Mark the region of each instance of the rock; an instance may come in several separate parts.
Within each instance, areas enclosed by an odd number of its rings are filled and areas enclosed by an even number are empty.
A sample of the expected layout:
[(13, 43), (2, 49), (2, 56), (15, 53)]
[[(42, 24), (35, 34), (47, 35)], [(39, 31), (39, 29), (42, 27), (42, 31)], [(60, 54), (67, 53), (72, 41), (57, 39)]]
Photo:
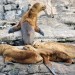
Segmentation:
[(0, 40), (8, 40), (6, 41), (11, 40), (15, 40), (21, 38), (22, 38), (21, 32), (19, 31), (12, 33), (8, 34), (8, 30), (6, 29), (7, 30), (3, 29), (5, 30), (0, 30), (0, 37), (1, 35)]
[(11, 4), (6, 5), (4, 6), (5, 10), (5, 11), (10, 10), (11, 10), (12, 7)]
[(0, 13), (0, 18), (1, 20), (4, 19), (3, 13)]
[[(36, 73), (34, 74), (29, 74), (32, 75), (53, 75), (50, 73)], [(29, 75), (28, 73), (27, 75)]]
[(45, 65), (43, 64), (42, 63), (39, 67), (39, 72), (45, 73), (44, 72), (46, 73), (47, 71), (49, 74), (49, 71)]
[(2, 72), (7, 72), (11, 71), (12, 67), (13, 66), (7, 65), (6, 67), (2, 69)]
[(17, 13), (15, 15), (16, 19), (20, 19), (22, 15), (22, 10), (17, 10)]
[(9, 4), (4, 6), (5, 10), (5, 11), (12, 10), (16, 10), (17, 9), (17, 5), (15, 4)]
[(0, 4), (3, 4), (3, 0), (0, 0)]
[(25, 70), (21, 70), (18, 75), (27, 75), (29, 73)]
[(4, 23), (0, 23), (1, 25), (0, 24), (0, 29), (2, 30), (7, 27), (2, 25), (4, 25)]
[(17, 4), (11, 4), (11, 10), (14, 10), (18, 9), (17, 6)]
[(0, 74), (1, 75), (5, 75), (7, 74), (1, 73)]
[(14, 68), (7, 74), (12, 75), (18, 75), (19, 73), (19, 69), (15, 68)]
[(28, 68), (28, 73), (30, 73), (30, 74), (39, 72), (38, 66), (40, 65), (29, 65)]
[(7, 4), (7, 0), (0, 0), (0, 4)]
[(3, 13), (4, 11), (3, 6), (4, 5), (0, 4), (0, 13)]
[(60, 18), (61, 22), (65, 23), (66, 24), (75, 24), (75, 20), (74, 17), (75, 19), (75, 14), (71, 13), (73, 14), (67, 14), (69, 13), (62, 15), (60, 15)]
[(7, 0), (7, 3), (11, 3), (9, 4), (15, 3), (15, 0)]
[(7, 11), (5, 14), (5, 19), (8, 20), (14, 20), (15, 18), (16, 11), (12, 10), (14, 11)]
[(3, 58), (4, 57), (0, 56), (0, 65), (3, 64)]

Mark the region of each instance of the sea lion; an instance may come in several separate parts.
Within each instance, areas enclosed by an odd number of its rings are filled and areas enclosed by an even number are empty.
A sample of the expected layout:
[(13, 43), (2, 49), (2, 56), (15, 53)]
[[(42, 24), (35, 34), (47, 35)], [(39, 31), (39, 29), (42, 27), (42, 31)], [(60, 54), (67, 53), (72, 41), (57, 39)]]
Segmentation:
[(40, 3), (36, 3), (31, 7), (32, 8), (28, 10), (22, 17), (18, 24), (13, 27), (10, 29), (9, 28), (9, 33), (11, 33), (17, 31), (21, 29), (21, 31), (23, 38), (24, 44), (32, 44), (34, 40), (34, 31), (35, 31), (39, 33), (44, 36), (44, 32), (38, 27), (37, 22), (37, 17), (38, 13), (46, 9), (46, 6)]
[(41, 56), (35, 52), (28, 50), (21, 50), (13, 46), (6, 44), (0, 44), (0, 56), (1, 54), (4, 58), (4, 62), (6, 63), (11, 62), (16, 62), (24, 64), (33, 64), (39, 62), (43, 60)]
[(75, 58), (75, 46), (67, 44), (56, 42), (52, 42), (48, 41), (50, 42), (35, 42), (33, 45), (34, 47), (40, 49), (38, 48), (47, 49), (54, 50), (61, 51), (67, 54), (72, 58)]

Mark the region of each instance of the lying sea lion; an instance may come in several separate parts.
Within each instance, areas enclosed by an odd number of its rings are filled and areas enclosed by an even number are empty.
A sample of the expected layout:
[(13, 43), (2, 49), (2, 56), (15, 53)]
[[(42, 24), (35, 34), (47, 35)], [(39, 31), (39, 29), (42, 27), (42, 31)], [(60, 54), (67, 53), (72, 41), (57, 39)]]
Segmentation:
[(41, 56), (35, 52), (28, 50), (21, 50), (13, 46), (5, 44), (0, 44), (0, 56), (1, 54), (4, 58), (4, 62), (16, 62), (26, 64), (31, 64), (36, 63), (43, 60)]
[(33, 45), (34, 47), (39, 49), (40, 48), (53, 50), (61, 51), (67, 54), (72, 58), (75, 58), (75, 46), (67, 44), (55, 42), (35, 42)]
[[(70, 63), (74, 63), (74, 62), (69, 55), (61, 51), (56, 50), (52, 49), (54, 50), (46, 49), (41, 49), (43, 48), (37, 49), (30, 45), (25, 45), (23, 49), (30, 50), (34, 52), (37, 52), (37, 54), (40, 54), (43, 58), (46, 57), (46, 59), (50, 61), (63, 62)], [(47, 61), (46, 60), (46, 62), (47, 62)]]

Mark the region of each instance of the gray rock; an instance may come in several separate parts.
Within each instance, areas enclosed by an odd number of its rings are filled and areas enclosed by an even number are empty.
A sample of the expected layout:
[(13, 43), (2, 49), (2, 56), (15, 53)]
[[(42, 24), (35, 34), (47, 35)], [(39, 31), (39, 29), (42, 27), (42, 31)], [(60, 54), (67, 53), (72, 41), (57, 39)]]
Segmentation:
[(5, 14), (5, 19), (8, 20), (14, 20), (15, 18), (16, 11), (7, 11)]
[(12, 67), (13, 66), (7, 65), (6, 67), (2, 69), (2, 72), (7, 72), (11, 71)]
[(26, 11), (30, 8), (28, 8), (28, 4), (24, 4), (26, 5), (22, 8), (22, 11), (21, 15), (22, 15), (26, 12), (28, 12)]
[(40, 65), (29, 65), (28, 68), (28, 73), (31, 73), (29, 74), (34, 73), (40, 72), (39, 71), (38, 66)]
[(0, 0), (0, 4), (3, 4), (3, 0)]
[(25, 70), (21, 70), (18, 75), (25, 75), (29, 73)]
[(3, 0), (3, 4), (7, 4), (7, 0)]
[(15, 14), (16, 19), (20, 19), (22, 15), (21, 16), (22, 10), (17, 10), (16, 15)]
[(27, 65), (23, 64), (15, 63), (15, 67), (18, 68), (20, 68), (22, 70), (26, 70), (27, 72), (28, 65), (26, 64)]
[(4, 5), (0, 4), (0, 13), (3, 13), (4, 11), (3, 6)]
[(11, 4), (11, 10), (13, 10), (17, 9), (17, 5), (15, 4)]
[(16, 5), (17, 6), (16, 4), (9, 4), (4, 6), (5, 10), (5, 11), (10, 10), (16, 10), (17, 9)]
[(7, 1), (5, 0), (0, 0), (0, 4), (7, 4)]
[(19, 69), (15, 69), (17, 68), (13, 69), (7, 74), (12, 75), (18, 75), (19, 73)]
[(6, 5), (4, 6), (5, 10), (11, 10), (12, 7), (11, 4)]
[(50, 73), (49, 72), (49, 71), (45, 65), (43, 64), (42, 63), (39, 67), (39, 71), (43, 73), (44, 72)]
[(4, 57), (0, 56), (0, 64), (3, 64), (3, 58)]
[(36, 73), (34, 74), (30, 74), (33, 75), (53, 75), (50, 73)]
[(3, 13), (0, 13), (0, 20), (2, 20), (4, 18)]
[(15, 3), (16, 0), (7, 0), (8, 3)]
[(1, 73), (0, 74), (1, 75), (5, 75), (7, 74)]

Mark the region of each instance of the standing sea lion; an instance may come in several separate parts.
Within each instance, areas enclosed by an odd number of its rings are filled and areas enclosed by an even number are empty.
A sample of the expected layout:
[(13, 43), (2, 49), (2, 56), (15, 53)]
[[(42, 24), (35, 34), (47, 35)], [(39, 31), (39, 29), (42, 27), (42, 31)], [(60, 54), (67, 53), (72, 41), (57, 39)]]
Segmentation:
[(37, 26), (37, 16), (40, 11), (45, 10), (46, 6), (39, 3), (35, 3), (30, 10), (27, 10), (29, 11), (25, 13), (22, 17), (19, 23), (17, 23), (19, 24), (15, 26), (10, 29), (9, 32), (10, 33), (17, 31), (21, 29), (21, 31), (23, 38), (24, 44), (32, 44), (34, 39), (34, 31), (35, 31), (39, 33), (44, 36), (44, 34), (42, 30)]

